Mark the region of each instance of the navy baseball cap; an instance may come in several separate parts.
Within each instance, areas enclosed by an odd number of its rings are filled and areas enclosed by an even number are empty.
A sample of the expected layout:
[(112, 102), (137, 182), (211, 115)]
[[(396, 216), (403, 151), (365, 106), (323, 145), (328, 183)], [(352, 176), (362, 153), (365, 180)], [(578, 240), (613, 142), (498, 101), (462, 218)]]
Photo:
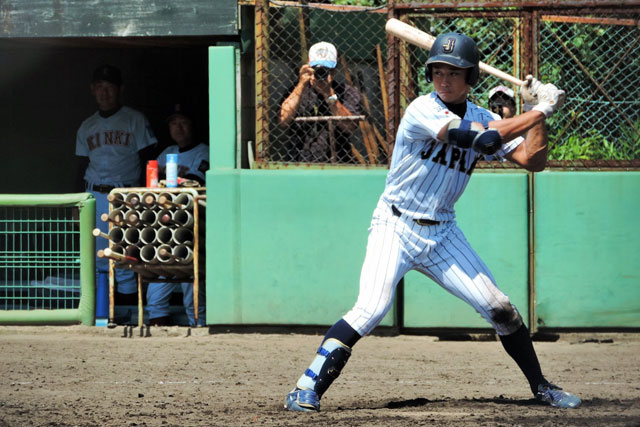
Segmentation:
[(93, 73), (92, 82), (102, 81), (106, 81), (114, 84), (118, 86), (122, 86), (122, 78), (121, 71), (116, 67), (111, 65), (105, 64), (95, 69)]
[(193, 121), (193, 115), (191, 110), (189, 106), (185, 104), (181, 103), (176, 103), (171, 105), (168, 112), (167, 121), (168, 122), (173, 118), (178, 115), (185, 117)]

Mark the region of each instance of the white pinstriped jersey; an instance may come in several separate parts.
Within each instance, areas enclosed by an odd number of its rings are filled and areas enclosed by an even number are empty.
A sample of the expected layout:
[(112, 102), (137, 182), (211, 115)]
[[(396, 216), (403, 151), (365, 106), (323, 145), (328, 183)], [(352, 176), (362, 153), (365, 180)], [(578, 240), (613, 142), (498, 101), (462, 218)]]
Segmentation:
[(149, 123), (145, 116), (140, 112), (129, 107), (123, 106), (112, 116), (105, 118), (96, 112), (82, 123), (77, 133), (75, 155), (89, 158), (89, 163), (84, 177), (87, 182), (94, 184), (106, 184), (119, 186), (139, 183), (141, 172), (138, 151), (157, 142)]
[[(409, 217), (430, 219), (440, 221), (453, 220), (455, 216), (454, 205), (465, 189), (476, 163), (483, 155), (471, 149), (462, 149), (437, 140), (437, 134), (451, 120), (459, 117), (449, 110), (437, 96), (436, 91), (416, 99), (409, 105), (400, 124), (393, 152), (392, 161), (381, 200), (388, 205), (393, 205)], [(465, 120), (479, 122), (486, 126), (489, 121), (501, 119), (498, 115), (467, 101)], [(516, 148), (524, 139), (520, 137), (504, 144), (499, 151), (486, 159), (496, 158), (500, 159)]]

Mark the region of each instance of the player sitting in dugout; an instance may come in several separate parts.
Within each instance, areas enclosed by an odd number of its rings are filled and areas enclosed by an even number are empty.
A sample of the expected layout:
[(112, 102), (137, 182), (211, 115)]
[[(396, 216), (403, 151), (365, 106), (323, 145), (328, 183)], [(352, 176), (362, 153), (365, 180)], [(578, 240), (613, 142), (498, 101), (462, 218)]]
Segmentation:
[[(171, 140), (177, 143), (166, 148), (158, 157), (159, 175), (164, 176), (166, 172), (166, 158), (168, 154), (178, 154), (178, 177), (197, 181), (201, 187), (205, 185), (205, 175), (209, 167), (209, 146), (203, 143), (198, 143), (195, 137), (194, 120), (194, 115), (190, 108), (184, 104), (176, 103), (171, 106), (167, 119), (167, 123)], [(150, 282), (147, 288), (147, 309), (149, 313), (149, 326), (160, 326), (171, 325), (173, 322), (170, 311), (170, 300), (175, 289), (181, 288), (183, 296), (183, 303), (190, 326), (206, 326), (205, 309), (205, 287), (200, 285), (198, 295), (198, 317), (196, 321), (195, 311), (193, 283), (189, 282), (174, 283), (168, 282)]]
[[(525, 113), (507, 120), (469, 101), (468, 94), (479, 78), (479, 52), (474, 40), (462, 34), (448, 33), (436, 37), (426, 64), (426, 79), (433, 82), (434, 91), (416, 99), (407, 107), (398, 129), (392, 159), (384, 190), (373, 213), (364, 263), (361, 270), (359, 294), (354, 306), (328, 330), (308, 368), (303, 371), (292, 391), (285, 397), (285, 408), (294, 411), (319, 411), (322, 397), (347, 364), (355, 344), (379, 324), (391, 307), (397, 284), (410, 270), (416, 270), (471, 306), (494, 328), (505, 350), (524, 374), (533, 396), (542, 404), (563, 408), (576, 408), (582, 403), (578, 397), (549, 382), (542, 372), (529, 331), (516, 307), (498, 286), (490, 270), (471, 246), (457, 224), (454, 205), (465, 189), (477, 161), (488, 156), (504, 158), (532, 172), (543, 171), (547, 162), (548, 140), (544, 121), (562, 106), (565, 93), (552, 84), (544, 84), (530, 76), (521, 90)], [(416, 366), (417, 375), (429, 366)]]

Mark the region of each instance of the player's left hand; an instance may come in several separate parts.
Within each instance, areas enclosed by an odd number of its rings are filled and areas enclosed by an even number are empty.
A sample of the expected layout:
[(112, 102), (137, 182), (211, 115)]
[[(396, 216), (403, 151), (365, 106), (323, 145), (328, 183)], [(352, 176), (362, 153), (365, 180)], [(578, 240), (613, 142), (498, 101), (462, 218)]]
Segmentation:
[(543, 85), (539, 80), (535, 78), (531, 75), (527, 75), (525, 79), (526, 83), (520, 88), (520, 93), (524, 103), (523, 110), (525, 112), (530, 110), (539, 103), (538, 96), (538, 92)]

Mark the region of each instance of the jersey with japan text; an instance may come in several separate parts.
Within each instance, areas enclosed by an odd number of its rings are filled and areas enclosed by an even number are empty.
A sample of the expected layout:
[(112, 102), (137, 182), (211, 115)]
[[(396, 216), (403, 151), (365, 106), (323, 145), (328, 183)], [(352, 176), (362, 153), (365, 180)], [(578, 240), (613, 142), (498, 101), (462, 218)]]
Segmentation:
[[(437, 133), (454, 118), (460, 118), (448, 109), (437, 96), (436, 91), (416, 99), (409, 105), (399, 126), (389, 172), (387, 176), (385, 189), (380, 198), (390, 206), (394, 206), (409, 217), (429, 219), (440, 221), (454, 220), (455, 216), (454, 205), (465, 189), (477, 161), (485, 156), (472, 149), (463, 149), (437, 140)], [(464, 119), (481, 123), (486, 127), (489, 121), (501, 119), (497, 115), (468, 101)], [(486, 156), (487, 159), (503, 159), (504, 155), (515, 149), (525, 138), (519, 137), (502, 145), (501, 149), (492, 156)]]

